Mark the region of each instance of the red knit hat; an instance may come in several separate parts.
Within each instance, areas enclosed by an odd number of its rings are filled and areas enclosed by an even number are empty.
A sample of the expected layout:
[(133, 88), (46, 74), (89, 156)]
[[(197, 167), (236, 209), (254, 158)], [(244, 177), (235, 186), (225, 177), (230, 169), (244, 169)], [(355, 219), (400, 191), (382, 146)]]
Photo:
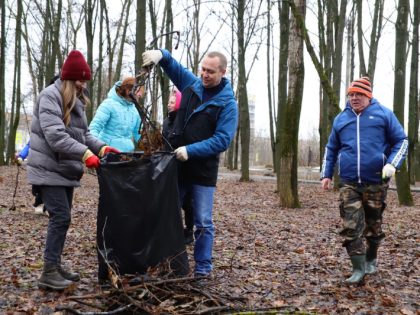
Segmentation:
[(74, 50), (70, 52), (70, 53), (64, 63), (61, 74), (61, 79), (66, 80), (84, 80), (88, 81), (91, 80), (91, 71), (82, 53), (78, 50)]
[(354, 80), (350, 85), (350, 86), (347, 93), (348, 94), (351, 92), (357, 92), (365, 94), (370, 100), (372, 97), (372, 92), (370, 80), (368, 77), (362, 77), (362, 78)]

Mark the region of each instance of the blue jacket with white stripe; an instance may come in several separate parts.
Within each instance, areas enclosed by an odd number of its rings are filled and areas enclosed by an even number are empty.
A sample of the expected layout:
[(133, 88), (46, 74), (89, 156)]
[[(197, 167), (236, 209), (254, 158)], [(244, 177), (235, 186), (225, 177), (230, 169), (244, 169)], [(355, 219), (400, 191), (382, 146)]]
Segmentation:
[(408, 138), (405, 133), (403, 128), (392, 111), (379, 103), (376, 99), (372, 98), (370, 103), (358, 116), (353, 110), (348, 102), (346, 108), (334, 120), (332, 132), (325, 150), (321, 174), (321, 178), (332, 178), (336, 162), (337, 163), (339, 175), (343, 181), (358, 183), (369, 184), (378, 183), (382, 177), (382, 169), (385, 164), (392, 164), (397, 170), (406, 156), (408, 148)]

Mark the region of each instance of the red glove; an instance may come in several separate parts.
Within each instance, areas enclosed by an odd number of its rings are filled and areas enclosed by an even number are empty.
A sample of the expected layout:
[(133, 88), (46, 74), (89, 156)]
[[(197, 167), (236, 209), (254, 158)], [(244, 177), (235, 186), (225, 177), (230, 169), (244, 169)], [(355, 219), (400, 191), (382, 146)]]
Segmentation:
[(85, 162), (86, 166), (86, 167), (91, 168), (93, 167), (98, 168), (100, 163), (100, 162), (99, 158), (95, 155), (90, 156)]
[(106, 147), (104, 151), (104, 155), (105, 155), (110, 152), (114, 152), (118, 154), (122, 153), (114, 148), (110, 147)]

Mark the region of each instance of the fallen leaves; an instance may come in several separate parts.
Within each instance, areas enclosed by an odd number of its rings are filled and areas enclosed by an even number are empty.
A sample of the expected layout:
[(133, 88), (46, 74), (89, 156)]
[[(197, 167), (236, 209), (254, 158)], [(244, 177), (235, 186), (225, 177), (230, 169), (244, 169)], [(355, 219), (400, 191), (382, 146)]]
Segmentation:
[[(304, 207), (300, 209), (285, 209), (278, 206), (275, 183), (267, 182), (240, 182), (225, 179), (218, 181), (214, 202), (213, 219), (216, 227), (213, 254), (213, 275), (220, 284), (213, 289), (233, 299), (240, 298), (250, 306), (263, 307), (281, 307), (289, 304), (299, 309), (321, 314), (419, 314), (418, 293), (420, 289), (420, 250), (418, 243), (420, 236), (420, 194), (414, 193), (415, 207), (399, 207), (396, 192), (389, 191), (383, 227), (387, 236), (379, 251), (379, 273), (366, 277), (365, 285), (347, 287), (340, 284), (347, 274), (351, 274), (350, 262), (338, 233), (341, 227), (338, 208), (339, 200), (337, 192), (324, 192), (317, 186), (299, 185), (299, 198)], [(0, 188), (0, 313), (52, 313), (57, 305), (77, 307), (79, 312), (97, 310), (68, 299), (68, 294), (39, 290), (37, 286), (37, 280), (41, 273), (43, 261), (42, 257), (49, 217), (34, 215), (32, 204), (31, 187), (26, 184), (26, 171), (21, 167), (15, 201), (17, 211), (9, 211), (15, 187), (16, 166), (4, 167), (0, 168), (2, 181)], [(63, 266), (81, 272), (82, 278), (73, 289), (73, 296), (95, 295), (101, 292), (97, 281), (96, 232), (96, 215), (99, 190), (96, 177), (86, 174), (82, 180), (82, 187), (75, 190), (72, 212), (72, 221), (64, 249)], [(188, 249), (191, 266), (193, 265), (192, 245)], [(166, 308), (177, 307), (168, 301), (161, 306)], [(188, 309), (187, 302), (175, 311)], [(136, 294), (144, 297), (149, 293), (145, 290)]]

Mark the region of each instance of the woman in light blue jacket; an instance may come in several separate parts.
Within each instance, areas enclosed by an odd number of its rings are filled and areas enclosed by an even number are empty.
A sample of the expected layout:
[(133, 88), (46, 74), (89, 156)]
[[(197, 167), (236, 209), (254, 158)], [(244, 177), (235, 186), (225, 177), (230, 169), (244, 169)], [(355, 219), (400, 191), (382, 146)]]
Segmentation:
[[(133, 136), (136, 143), (140, 137), (139, 131), (140, 121), (140, 116), (128, 94), (131, 90), (135, 82), (135, 77), (129, 77), (121, 81), (117, 82), (108, 94), (108, 98), (102, 102), (98, 108), (94, 118), (89, 127), (93, 136), (106, 143), (110, 146), (122, 152), (133, 152), (135, 147), (132, 138)], [(136, 95), (138, 98), (140, 95)]]

